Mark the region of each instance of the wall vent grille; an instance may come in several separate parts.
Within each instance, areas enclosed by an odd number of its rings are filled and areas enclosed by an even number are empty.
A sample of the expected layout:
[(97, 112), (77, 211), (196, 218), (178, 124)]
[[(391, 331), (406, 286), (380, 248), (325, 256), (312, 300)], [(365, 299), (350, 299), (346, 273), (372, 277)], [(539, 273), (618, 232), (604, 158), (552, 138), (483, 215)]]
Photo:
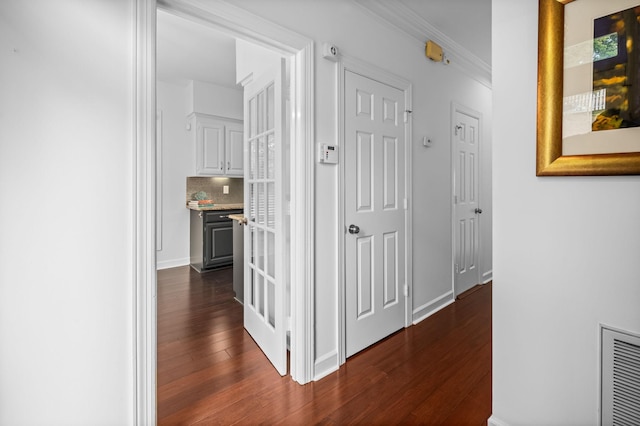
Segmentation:
[(640, 425), (640, 337), (623, 332), (602, 327), (602, 363), (601, 370), (602, 396), (601, 400), (602, 408), (602, 425), (627, 426)]

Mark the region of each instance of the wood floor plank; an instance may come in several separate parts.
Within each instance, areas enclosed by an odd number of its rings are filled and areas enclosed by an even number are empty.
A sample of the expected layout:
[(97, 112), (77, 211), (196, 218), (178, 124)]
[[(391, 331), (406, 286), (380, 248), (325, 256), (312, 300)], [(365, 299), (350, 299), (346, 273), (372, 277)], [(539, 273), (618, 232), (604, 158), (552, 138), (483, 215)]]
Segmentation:
[(187, 266), (158, 271), (158, 421), (160, 425), (301, 424), (406, 424), (485, 425), (491, 411), (491, 285), (483, 285), (416, 325), (400, 331), (352, 357), (336, 372), (318, 381), (303, 386), (279, 375), (243, 328), (242, 306), (234, 299), (231, 268), (199, 274)]
[(482, 366), (487, 366), (490, 362), (490, 348), (487, 349), (483, 348), (479, 353), (469, 357), (464, 365), (457, 364), (455, 371), (442, 381), (438, 388), (416, 407), (412, 412), (418, 419), (428, 419), (435, 424), (444, 424), (446, 419), (456, 410), (460, 410), (464, 411), (466, 407), (460, 405), (478, 384), (487, 373), (489, 369)]

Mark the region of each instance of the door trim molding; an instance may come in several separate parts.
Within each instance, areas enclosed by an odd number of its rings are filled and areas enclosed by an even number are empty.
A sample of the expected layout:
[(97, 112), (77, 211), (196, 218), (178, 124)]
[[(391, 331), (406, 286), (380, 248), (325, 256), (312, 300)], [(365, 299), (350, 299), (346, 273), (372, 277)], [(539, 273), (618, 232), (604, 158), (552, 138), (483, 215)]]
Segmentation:
[[(337, 94), (336, 99), (337, 123), (336, 138), (344, 153), (344, 141), (345, 121), (344, 114), (345, 92), (345, 72), (349, 71), (390, 86), (404, 92), (404, 111), (412, 111), (412, 83), (408, 80), (370, 63), (348, 55), (341, 55), (336, 67)], [(345, 241), (346, 236), (344, 191), (345, 173), (345, 162), (340, 160), (338, 170), (338, 240), (337, 255), (338, 259), (337, 320), (337, 329), (338, 367), (346, 362), (346, 288)], [(405, 124), (405, 196), (407, 200), (407, 207), (405, 211), (405, 276), (408, 294), (405, 298), (405, 328), (412, 324), (413, 287), (412, 272), (413, 247), (412, 230), (412, 147), (411, 143), (412, 127), (412, 114), (408, 112)]]
[(315, 106), (314, 89), (315, 84), (314, 63), (314, 42), (304, 37), (304, 45), (295, 55), (291, 76), (293, 89), (291, 101), (293, 111), (291, 139), (291, 206), (290, 210), (291, 234), (290, 268), (291, 286), (291, 342), (290, 373), (292, 378), (301, 384), (308, 383), (314, 377), (315, 333), (314, 323), (315, 311), (315, 159), (314, 153), (315, 139)]
[(160, 8), (183, 17), (223, 29), (236, 37), (251, 41), (293, 57), (293, 76), (295, 91), (292, 97), (293, 110), (291, 156), (294, 166), (291, 171), (292, 191), (292, 233), (291, 286), (293, 303), (291, 341), (291, 378), (302, 384), (309, 382), (313, 374), (314, 338), (313, 320), (314, 292), (314, 228), (315, 214), (314, 149), (314, 48), (312, 40), (220, 0), (136, 0), (132, 6), (133, 60), (132, 80), (135, 97), (132, 101), (135, 113), (133, 119), (136, 130), (134, 137), (132, 175), (135, 199), (131, 200), (134, 241), (132, 241), (132, 255), (134, 259), (132, 299), (133, 323), (132, 337), (133, 341), (132, 367), (133, 423), (140, 425), (155, 424), (157, 420), (156, 383), (157, 358), (156, 267), (155, 249), (156, 237), (155, 221), (156, 185), (155, 131), (156, 125), (156, 10)]
[(133, 344), (133, 423), (139, 425), (156, 424), (156, 382), (157, 348), (156, 335), (157, 325), (156, 302), (156, 184), (156, 76), (155, 71), (156, 55), (156, 0), (137, 0), (132, 7), (135, 27), (134, 31), (133, 62), (135, 67), (133, 71), (134, 97), (133, 101), (135, 129), (133, 150), (132, 177), (135, 198), (131, 201), (134, 240), (132, 254), (134, 258), (132, 271), (134, 285), (132, 291), (133, 328), (132, 332)]
[[(457, 296), (455, 287), (456, 281), (455, 263), (456, 261), (456, 239), (455, 235), (456, 229), (455, 177), (455, 166), (457, 147), (456, 149), (455, 138), (456, 114), (459, 112), (474, 118), (478, 119), (478, 165), (477, 169), (478, 189), (478, 205), (481, 201), (482, 189), (482, 171), (483, 165), (481, 160), (482, 156), (483, 139), (482, 135), (484, 123), (482, 113), (471, 108), (465, 106), (453, 100), (451, 104), (450, 133), (451, 157), (451, 162), (450, 166), (451, 172), (450, 203), (451, 207), (451, 235), (452, 249), (451, 264), (452, 278), (451, 287), (454, 300)], [(480, 284), (480, 264), (479, 266), (481, 243), (481, 228), (479, 222), (478, 227), (478, 245), (476, 275), (477, 273), (476, 282)]]

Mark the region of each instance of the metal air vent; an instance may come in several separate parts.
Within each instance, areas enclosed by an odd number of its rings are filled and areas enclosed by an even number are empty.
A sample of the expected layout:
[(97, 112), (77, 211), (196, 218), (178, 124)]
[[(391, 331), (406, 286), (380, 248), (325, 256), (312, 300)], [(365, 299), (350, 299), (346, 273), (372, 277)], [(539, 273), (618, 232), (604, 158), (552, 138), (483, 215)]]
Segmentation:
[(601, 425), (631, 426), (640, 425), (640, 337), (631, 334), (602, 327), (601, 386)]

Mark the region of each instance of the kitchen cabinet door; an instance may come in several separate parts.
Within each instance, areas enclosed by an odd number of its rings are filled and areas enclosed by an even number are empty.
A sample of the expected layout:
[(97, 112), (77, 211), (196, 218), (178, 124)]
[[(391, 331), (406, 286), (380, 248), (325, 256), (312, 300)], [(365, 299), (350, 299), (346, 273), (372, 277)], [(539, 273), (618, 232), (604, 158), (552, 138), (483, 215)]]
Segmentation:
[(226, 167), (225, 171), (227, 176), (237, 176), (242, 177), (244, 173), (243, 165), (243, 140), (244, 136), (242, 123), (227, 123), (225, 126), (225, 151)]
[(225, 165), (225, 159), (224, 155), (225, 151), (225, 128), (223, 123), (219, 121), (197, 117), (196, 122), (196, 146), (197, 154), (196, 175), (224, 175)]
[(190, 116), (192, 125), (195, 130), (196, 162), (196, 176), (225, 176), (242, 177), (244, 173), (243, 164), (243, 124), (241, 120), (237, 120), (204, 114), (195, 113)]
[(231, 220), (224, 222), (205, 223), (204, 227), (204, 260), (203, 269), (207, 269), (225, 265), (231, 265), (233, 262), (233, 230)]

